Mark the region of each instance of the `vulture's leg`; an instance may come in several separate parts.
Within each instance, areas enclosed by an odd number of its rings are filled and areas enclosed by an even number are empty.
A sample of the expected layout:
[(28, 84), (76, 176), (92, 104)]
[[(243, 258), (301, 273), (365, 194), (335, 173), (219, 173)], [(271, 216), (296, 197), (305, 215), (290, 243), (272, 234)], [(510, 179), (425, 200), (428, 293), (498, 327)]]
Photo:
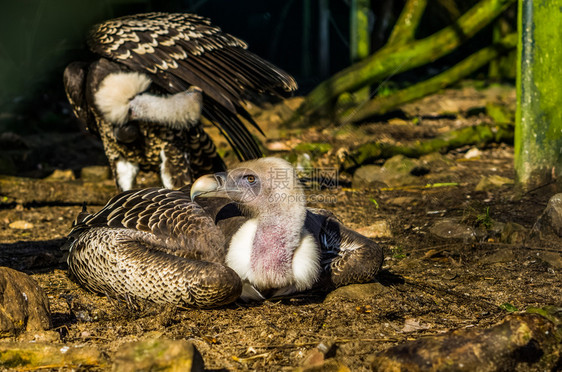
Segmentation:
[(334, 218), (327, 218), (322, 230), (322, 243), (332, 257), (329, 263), (329, 271), (331, 282), (336, 286), (341, 286), (350, 284), (367, 282), (373, 280), (381, 266), (384, 259), (383, 248), (364, 236), (346, 227)]
[(171, 303), (179, 305), (206, 308), (219, 306), (230, 303), (237, 299), (241, 293), (242, 285), (239, 277), (233, 270), (221, 264), (176, 256), (166, 252), (149, 233), (121, 228), (110, 228), (100, 227), (82, 232), (70, 245), (71, 254), (69, 256), (68, 263), (71, 273), (90, 290), (118, 297), (148, 300), (157, 303)]
[(176, 147), (168, 143), (160, 153), (161, 161), (160, 172), (161, 170), (161, 179), (164, 187), (171, 189), (177, 189), (192, 182), (192, 176), (190, 171), (191, 167), (187, 158), (188, 155), (180, 150)]
[(123, 158), (119, 158), (116, 162), (110, 162), (114, 173), (114, 179), (116, 180), (118, 188), (122, 191), (130, 190), (134, 187), (136, 177), (139, 171), (139, 167), (138, 164), (124, 160)]

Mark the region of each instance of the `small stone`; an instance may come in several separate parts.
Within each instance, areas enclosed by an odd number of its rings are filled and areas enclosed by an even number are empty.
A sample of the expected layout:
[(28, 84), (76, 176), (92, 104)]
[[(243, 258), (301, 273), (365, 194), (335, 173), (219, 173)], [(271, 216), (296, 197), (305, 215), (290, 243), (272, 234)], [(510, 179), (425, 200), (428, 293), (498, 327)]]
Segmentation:
[(291, 149), (292, 148), (285, 143), (280, 141), (270, 141), (265, 144), (266, 148), (270, 151), (290, 151)]
[(23, 331), (44, 331), (51, 327), (49, 304), (46, 294), (39, 286), (36, 281), (26, 274), (6, 267), (0, 267), (0, 337), (15, 335)]
[(479, 260), (479, 263), (489, 265), (489, 264), (502, 263), (511, 262), (517, 259), (515, 254), (512, 249), (501, 249), (489, 255), (484, 257)]
[(84, 181), (94, 182), (107, 180), (111, 178), (110, 168), (106, 166), (89, 166), (81, 169), (80, 178)]
[(486, 177), (482, 177), (481, 179), (475, 188), (475, 191), (487, 191), (496, 188), (498, 188), (504, 185), (510, 185), (514, 183), (514, 181), (508, 178), (497, 175), (493, 175)]
[(368, 226), (357, 229), (356, 231), (361, 234), (369, 238), (389, 238), (393, 236), (389, 223), (385, 220), (379, 220), (373, 224)]
[(326, 297), (324, 301), (325, 303), (328, 302), (344, 300), (350, 300), (354, 301), (359, 300), (370, 300), (386, 292), (387, 290), (382, 284), (378, 282), (373, 283), (357, 284), (353, 284), (345, 286), (340, 287), (329, 293)]
[(535, 229), (544, 234), (552, 231), (561, 238), (562, 236), (562, 193), (557, 193), (550, 198), (547, 205), (545, 209), (541, 215), (538, 219), (535, 225)]
[(448, 239), (462, 239), (465, 241), (474, 241), (476, 237), (476, 233), (471, 227), (461, 224), (456, 221), (452, 219), (443, 219), (438, 221), (429, 229), (430, 233), (438, 237)]
[(26, 229), (30, 229), (34, 228), (34, 224), (30, 222), (22, 220), (18, 220), (9, 224), (9, 227), (12, 229), (20, 229), (24, 230)]
[(550, 252), (546, 252), (542, 251), (544, 252), (537, 252), (537, 257), (539, 258), (555, 269), (561, 270), (562, 268), (562, 255), (559, 253)]
[(305, 357), (302, 365), (304, 368), (319, 367), (323, 365), (325, 360), (324, 355), (321, 351), (316, 348), (312, 349), (314, 350), (309, 351), (309, 352)]
[(357, 189), (364, 188), (370, 188), (393, 187), (408, 185), (419, 183), (418, 178), (410, 174), (410, 173), (417, 165), (410, 160), (402, 156), (401, 157), (395, 156), (394, 158), (388, 159), (382, 167), (374, 165), (366, 165), (359, 168), (354, 172), (352, 183), (352, 187)]
[(464, 158), (467, 159), (478, 159), (481, 157), (482, 153), (478, 148), (474, 147), (473, 146), (470, 150), (465, 153)]
[(80, 366), (80, 369), (89, 369), (88, 366), (95, 366), (95, 369), (106, 370), (108, 366), (105, 356), (98, 350), (90, 345), (82, 347), (63, 345), (45, 341), (29, 342), (4, 342), (0, 343), (0, 369), (5, 370), (39, 370), (52, 369), (71, 370), (70, 366)]
[(438, 152), (435, 152), (425, 155), (424, 155), (419, 158), (420, 164), (431, 168), (442, 167), (449, 167), (453, 165), (455, 161), (453, 161), (442, 154)]
[(135, 342), (131, 342), (123, 345), (116, 353), (112, 370), (123, 372), (146, 370), (191, 371), (204, 371), (204, 365), (203, 360), (200, 354), (193, 344), (184, 340), (171, 340), (163, 338), (156, 338)]
[(412, 197), (406, 196), (399, 196), (401, 197), (392, 198), (387, 201), (390, 204), (397, 206), (406, 206), (415, 205), (419, 202), (419, 198)]
[(502, 229), (500, 240), (502, 243), (515, 244), (520, 244), (524, 242), (528, 235), (528, 230), (522, 226), (513, 222), (509, 222), (504, 225), (503, 231)]
[(55, 169), (49, 176), (44, 179), (47, 181), (72, 181), (76, 179), (72, 170), (68, 169), (66, 170)]
[(419, 320), (412, 318), (406, 318), (405, 321), (403, 328), (401, 330), (402, 333), (409, 333), (430, 328), (429, 325), (422, 325)]

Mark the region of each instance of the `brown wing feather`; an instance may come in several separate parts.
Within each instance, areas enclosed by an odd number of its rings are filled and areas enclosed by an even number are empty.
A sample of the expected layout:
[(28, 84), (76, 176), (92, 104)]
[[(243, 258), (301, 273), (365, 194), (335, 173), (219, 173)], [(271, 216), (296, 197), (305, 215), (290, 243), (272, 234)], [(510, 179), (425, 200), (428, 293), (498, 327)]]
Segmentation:
[(76, 235), (85, 230), (99, 227), (120, 228), (140, 231), (152, 234), (156, 240), (161, 242), (159, 246), (160, 251), (184, 257), (223, 263), (225, 254), (225, 242), (223, 234), (216, 226), (212, 218), (197, 204), (191, 201), (188, 194), (178, 190), (172, 190), (160, 188), (149, 188), (140, 190), (131, 190), (118, 195), (113, 198), (98, 212), (85, 218), (82, 222), (73, 228), (71, 235)]
[(261, 157), (261, 152), (254, 139), (238, 115), (248, 120), (253, 127), (259, 128), (241, 104), (245, 98), (257, 93), (264, 94), (281, 95), (298, 89), (295, 80), (287, 73), (252, 53), (246, 50), (247, 46), (242, 40), (221, 31), (219, 27), (211, 25), (210, 20), (193, 14), (173, 13), (146, 13), (109, 20), (93, 28), (90, 35), (89, 44), (92, 51), (126, 66), (133, 71), (141, 71), (150, 75), (155, 85), (170, 93), (175, 93), (185, 90), (191, 85), (199, 86), (203, 90), (206, 109), (202, 114), (219, 127), (241, 159)]
[(74, 113), (79, 120), (85, 125), (87, 129), (93, 133), (98, 133), (97, 125), (89, 109), (86, 97), (86, 84), (88, 69), (88, 63), (82, 62), (73, 62), (65, 68), (63, 76), (63, 82), (66, 94), (69, 101), (73, 108)]

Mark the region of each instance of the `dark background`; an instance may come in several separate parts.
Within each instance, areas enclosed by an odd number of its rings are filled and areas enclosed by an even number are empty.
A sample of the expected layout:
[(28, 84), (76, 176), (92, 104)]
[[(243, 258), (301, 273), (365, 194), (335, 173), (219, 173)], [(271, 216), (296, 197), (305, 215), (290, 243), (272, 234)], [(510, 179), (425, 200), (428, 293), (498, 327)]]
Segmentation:
[[(10, 1), (2, 0), (0, 16), (0, 130), (26, 134), (41, 131), (76, 130), (77, 126), (66, 102), (61, 81), (64, 68), (71, 61), (91, 58), (85, 44), (86, 31), (94, 24), (113, 17), (148, 11), (193, 12), (210, 18), (215, 25), (247, 42), (251, 51), (271, 61), (296, 77), (300, 87), (298, 94), (305, 94), (326, 77), (350, 65), (349, 38), (350, 3), (345, 0), (278, 0), (274, 1), (188, 0), (153, 1), (147, 0), (32, 0)], [(430, 1), (417, 35), (422, 37), (450, 24), (452, 20), (474, 4), (474, 0), (438, 0)], [(383, 45), (406, 0), (382, 1), (372, 0), (370, 21), (372, 51)], [(330, 10), (329, 45), (319, 45), (319, 13), (322, 3)], [(458, 59), (458, 55), (453, 54), (428, 68), (396, 78), (408, 81), (417, 79), (427, 73), (434, 73)], [(489, 28), (470, 45), (456, 54), (467, 54), (483, 43), (488, 43), (491, 34)], [(329, 61), (320, 61), (318, 57), (321, 46), (328, 49)], [(307, 22), (303, 21), (306, 13), (310, 14)]]

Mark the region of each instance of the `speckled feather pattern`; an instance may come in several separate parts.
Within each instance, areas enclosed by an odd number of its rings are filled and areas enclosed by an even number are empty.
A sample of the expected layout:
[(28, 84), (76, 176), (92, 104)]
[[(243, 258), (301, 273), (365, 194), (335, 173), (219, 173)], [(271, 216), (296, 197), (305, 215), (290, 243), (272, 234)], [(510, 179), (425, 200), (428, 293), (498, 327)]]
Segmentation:
[(97, 213), (86, 217), (72, 229), (70, 237), (69, 269), (76, 279), (90, 290), (121, 298), (143, 299), (159, 303), (169, 303), (199, 307), (217, 306), (235, 300), (241, 292), (241, 283), (236, 273), (224, 265), (225, 249), (225, 238), (203, 209), (191, 201), (185, 192), (154, 188), (123, 193), (110, 200), (104, 208)]

